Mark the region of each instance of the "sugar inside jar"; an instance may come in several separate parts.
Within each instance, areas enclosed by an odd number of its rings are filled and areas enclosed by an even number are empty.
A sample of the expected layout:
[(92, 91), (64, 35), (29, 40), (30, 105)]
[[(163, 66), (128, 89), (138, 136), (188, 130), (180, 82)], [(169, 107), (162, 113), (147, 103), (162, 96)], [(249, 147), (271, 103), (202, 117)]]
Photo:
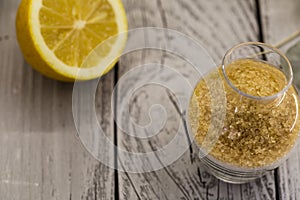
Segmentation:
[[(229, 50), (224, 57), (222, 66), (209, 73), (201, 80), (197, 84), (192, 95), (189, 108), (189, 117), (193, 124), (193, 132), (196, 143), (200, 145), (200, 150), (204, 156), (200, 156), (202, 161), (215, 176), (225, 181), (235, 183), (241, 183), (249, 181), (259, 177), (267, 171), (277, 167), (284, 160), (285, 160), (297, 143), (300, 126), (300, 120), (298, 116), (299, 104), (298, 106), (299, 99), (297, 91), (292, 84), (292, 80), (293, 76), (290, 64), (286, 57), (276, 49), (268, 45), (261, 43), (243, 43)], [(216, 129), (214, 124), (218, 121), (218, 116), (213, 116), (214, 109), (221, 109), (216, 106), (212, 106), (212, 103), (216, 104), (218, 96), (213, 93), (214, 88), (213, 83), (221, 76), (226, 98), (226, 111), (224, 120), (222, 120), (222, 126)], [(196, 107), (199, 111), (196, 115), (193, 111)], [(211, 144), (209, 149), (207, 143)]]

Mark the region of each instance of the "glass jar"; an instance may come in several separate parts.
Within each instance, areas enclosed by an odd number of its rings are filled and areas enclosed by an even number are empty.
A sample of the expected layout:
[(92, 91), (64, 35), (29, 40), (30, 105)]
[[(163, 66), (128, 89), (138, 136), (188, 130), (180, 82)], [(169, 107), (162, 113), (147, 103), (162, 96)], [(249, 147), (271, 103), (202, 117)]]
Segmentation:
[[(232, 183), (242, 183), (250, 181), (262, 176), (266, 172), (275, 168), (284, 161), (296, 146), (299, 134), (300, 120), (298, 116), (299, 101), (297, 92), (292, 84), (293, 74), (290, 63), (284, 54), (277, 49), (267, 44), (254, 42), (249, 42), (240, 44), (227, 51), (222, 61), (222, 66), (206, 75), (197, 85), (191, 98), (188, 111), (190, 130), (200, 148), (200, 158), (211, 173), (221, 180)], [(225, 117), (216, 115), (214, 111), (222, 109), (218, 103), (219, 96), (213, 92), (216, 89), (213, 83), (221, 76), (226, 100)]]

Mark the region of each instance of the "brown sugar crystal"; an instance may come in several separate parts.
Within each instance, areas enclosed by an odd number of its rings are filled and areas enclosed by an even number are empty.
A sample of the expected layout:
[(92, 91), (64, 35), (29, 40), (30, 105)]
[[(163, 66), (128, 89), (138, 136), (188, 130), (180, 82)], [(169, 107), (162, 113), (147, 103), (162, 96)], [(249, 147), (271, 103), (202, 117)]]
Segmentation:
[[(214, 82), (216, 78), (221, 78), (223, 83), (226, 97), (226, 116), (223, 122), (222, 130), (216, 130), (218, 137), (211, 150), (209, 155), (222, 162), (240, 167), (254, 168), (269, 165), (277, 161), (288, 153), (295, 144), (298, 137), (299, 130), (298, 103), (298, 94), (292, 85), (285, 93), (273, 99), (269, 100), (250, 98), (235, 91), (225, 80), (220, 67), (215, 72), (208, 75), (202, 80), (198, 84), (195, 89), (190, 106), (190, 109), (198, 108), (199, 112), (197, 116), (189, 114), (190, 119), (197, 122), (195, 132), (195, 139), (200, 146), (209, 137), (207, 134), (210, 126), (213, 126), (212, 114), (215, 108), (211, 104), (214, 97), (207, 86), (208, 82)], [(239, 91), (255, 97), (265, 97), (274, 95), (278, 93), (286, 86), (287, 82), (285, 76), (281, 71), (266, 63), (259, 61), (248, 59), (240, 59), (226, 66), (226, 73), (230, 81)], [(219, 76), (211, 75), (219, 72)]]

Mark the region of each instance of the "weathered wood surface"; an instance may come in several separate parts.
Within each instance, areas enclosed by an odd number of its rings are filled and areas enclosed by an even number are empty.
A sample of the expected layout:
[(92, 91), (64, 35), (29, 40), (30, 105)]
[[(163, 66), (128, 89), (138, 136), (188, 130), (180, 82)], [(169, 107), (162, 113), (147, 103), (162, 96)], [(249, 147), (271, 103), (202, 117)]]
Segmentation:
[[(15, 15), (19, 0), (2, 0), (0, 6), (0, 131), (0, 200), (36, 200), (41, 199), (48, 200), (108, 199), (114, 199), (115, 194), (114, 175), (114, 170), (108, 168), (97, 161), (88, 153), (77, 138), (72, 115), (72, 92), (73, 84), (57, 82), (44, 77), (35, 71), (25, 63), (16, 41), (15, 30)], [(103, 114), (106, 120), (103, 127), (108, 133), (112, 133), (109, 137), (113, 139), (113, 127), (110, 122), (110, 97), (102, 94), (111, 93), (114, 82), (114, 73), (112, 70), (102, 81), (103, 87), (98, 89), (98, 95), (103, 97), (97, 99), (96, 103), (99, 115)]]
[[(49, 80), (31, 69), (24, 61), (16, 41), (14, 23), (18, 0), (1, 0), (0, 5), (0, 133), (0, 199), (8, 200), (55, 199), (87, 199), (91, 200), (104, 199), (242, 199), (297, 199), (300, 194), (299, 181), (299, 149), (275, 174), (271, 172), (266, 176), (254, 182), (241, 185), (234, 185), (221, 182), (210, 175), (203, 168), (197, 156), (197, 148), (194, 144), (177, 160), (169, 166), (157, 171), (137, 174), (124, 172), (115, 172), (94, 159), (85, 149), (76, 136), (71, 110), (73, 85)], [(218, 64), (226, 49), (240, 42), (263, 40), (270, 43), (275, 43), (299, 28), (300, 3), (296, 0), (283, 1), (279, 0), (225, 0), (206, 1), (182, 0), (123, 0), (127, 13), (130, 28), (149, 26), (171, 28), (186, 34), (202, 43)], [(143, 126), (149, 122), (148, 110), (154, 104), (161, 104), (165, 109), (168, 117), (165, 126), (158, 134), (148, 139), (140, 139), (129, 136), (119, 129), (117, 135), (119, 148), (135, 152), (143, 152), (152, 151), (164, 146), (171, 140), (182, 122), (182, 114), (186, 111), (178, 109), (176, 98), (166, 88), (150, 85), (136, 91), (129, 106), (132, 120)], [(168, 53), (151, 50), (145, 50), (124, 56), (120, 62), (118, 71), (112, 71), (101, 80), (101, 86), (98, 90), (96, 101), (97, 113), (102, 120), (101, 126), (113, 142), (115, 132), (110, 108), (111, 96), (115, 82), (131, 69), (139, 65), (153, 62), (167, 65), (182, 73), (186, 77), (191, 77), (192, 72), (186, 63)], [(135, 130), (128, 124), (130, 133), (135, 135)], [(168, 77), (169, 82), (176, 82), (175, 77)], [(120, 90), (117, 97), (122, 99), (122, 90)], [(113, 153), (104, 147), (109, 156)], [(153, 124), (159, 122), (159, 118), (153, 120)], [(160, 72), (153, 70), (153, 76)], [(119, 166), (124, 165), (119, 158)], [(185, 133), (184, 127), (178, 130)]]
[[(300, 29), (300, 11), (300, 1), (294, 0), (280, 1), (282, 0), (261, 0), (261, 5), (262, 19), (264, 38), (265, 42), (272, 44), (276, 44), (280, 41), (289, 36)], [(300, 145), (296, 150), (286, 162), (276, 170), (275, 176), (278, 190), (278, 199), (299, 199), (300, 197)], [(280, 48), (285, 52), (292, 45), (299, 40), (299, 38), (295, 40)], [(294, 69), (299, 68), (300, 66), (293, 66)]]
[[(200, 1), (186, 0), (166, 1), (162, 0), (152, 1), (146, 1), (124, 0), (130, 28), (151, 26), (168, 28), (180, 31), (201, 42), (218, 64), (222, 56), (227, 49), (238, 43), (248, 41), (258, 41), (261, 37), (260, 28), (257, 20), (258, 14), (256, 1)], [(203, 168), (197, 156), (197, 147), (193, 146), (185, 152), (179, 159), (169, 166), (157, 171), (139, 174), (119, 172), (120, 199), (274, 199), (276, 195), (273, 172), (262, 178), (249, 184), (237, 185), (226, 184), (209, 175)], [(179, 125), (182, 121), (181, 116), (186, 110), (178, 110), (174, 98), (166, 88), (156, 86), (139, 88), (133, 96), (129, 105), (133, 121), (145, 126), (149, 121), (148, 111), (151, 105), (159, 103), (164, 107), (168, 115), (165, 126), (157, 135), (147, 139), (141, 139), (129, 136), (124, 131), (118, 130), (118, 144), (120, 148), (135, 152), (146, 152), (158, 149), (170, 142), (176, 133)], [(119, 67), (119, 77), (138, 66), (149, 63), (160, 63), (171, 67), (188, 77), (192, 76), (191, 68), (179, 59), (169, 54), (156, 52), (149, 49), (122, 57)], [(129, 120), (128, 122), (130, 133), (138, 136), (141, 132), (135, 130)], [(139, 79), (145, 79), (147, 74), (140, 73)], [(161, 71), (157, 70), (151, 76), (159, 76)], [(119, 91), (119, 98), (123, 97), (122, 90)], [(176, 77), (169, 77), (169, 82), (173, 81)], [(120, 166), (125, 162), (119, 159)], [(182, 132), (186, 130), (178, 129)]]

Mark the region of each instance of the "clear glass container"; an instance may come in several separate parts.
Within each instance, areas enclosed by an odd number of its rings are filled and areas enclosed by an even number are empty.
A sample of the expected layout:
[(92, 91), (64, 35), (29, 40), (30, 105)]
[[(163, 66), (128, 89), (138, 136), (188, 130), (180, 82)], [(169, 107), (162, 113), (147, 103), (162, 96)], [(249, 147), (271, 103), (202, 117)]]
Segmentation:
[[(284, 54), (277, 49), (267, 44), (254, 42), (240, 44), (227, 51), (222, 61), (222, 66), (217, 68), (215, 71), (208, 74), (197, 85), (191, 98), (189, 108), (189, 120), (190, 130), (195, 138), (196, 143), (199, 144), (201, 160), (212, 174), (221, 180), (232, 183), (245, 183), (264, 175), (267, 171), (275, 168), (288, 157), (296, 145), (299, 137), (299, 129), (300, 121), (298, 115), (298, 95), (296, 90), (292, 84), (293, 78), (293, 73), (290, 63)], [(222, 80), (226, 96), (226, 111), (224, 121), (221, 116), (214, 115), (212, 109), (221, 109), (216, 106), (218, 97), (213, 91), (215, 89), (212, 83), (217, 77), (213, 73), (219, 73)]]

